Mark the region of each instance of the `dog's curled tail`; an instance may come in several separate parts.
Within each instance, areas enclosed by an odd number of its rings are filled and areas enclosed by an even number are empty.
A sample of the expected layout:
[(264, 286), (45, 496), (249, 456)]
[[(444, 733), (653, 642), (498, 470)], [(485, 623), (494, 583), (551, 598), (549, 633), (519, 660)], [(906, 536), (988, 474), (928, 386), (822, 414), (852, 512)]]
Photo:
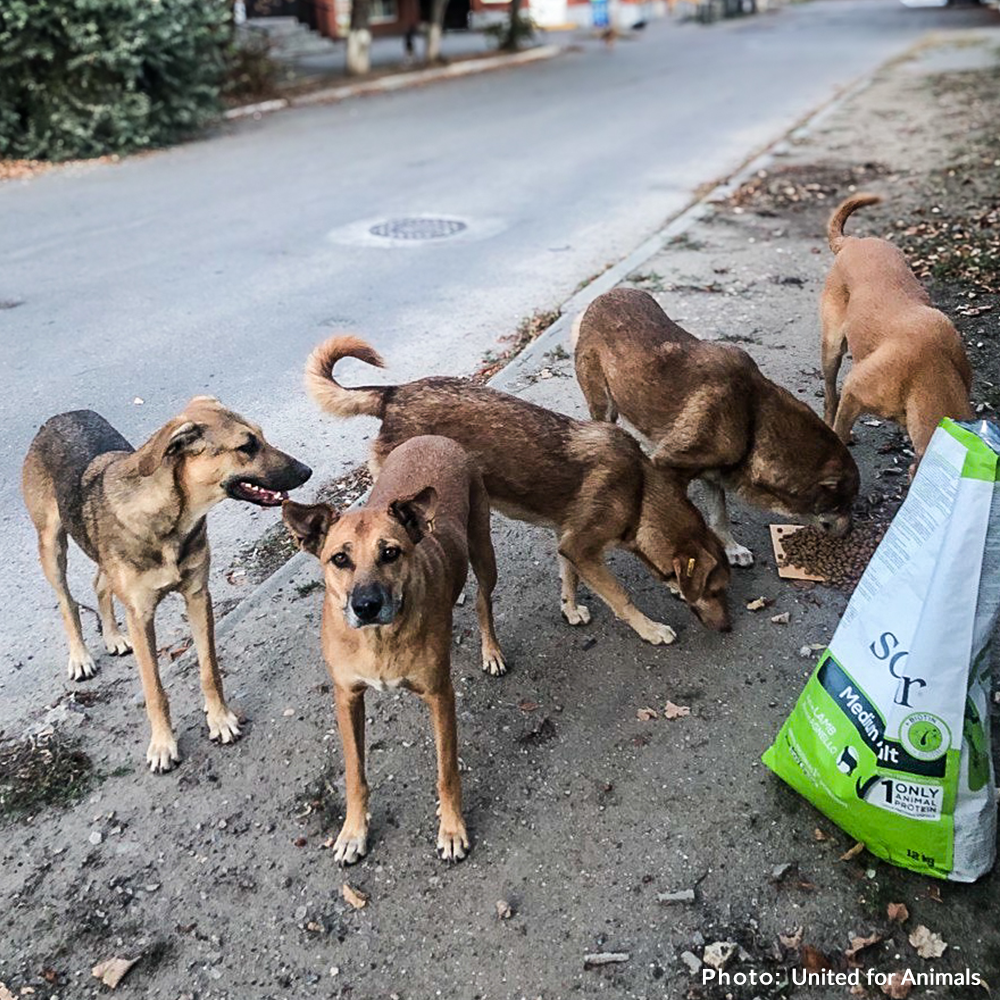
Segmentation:
[(846, 220), (858, 209), (865, 206), (879, 203), (883, 200), (876, 194), (860, 193), (852, 196), (843, 201), (834, 212), (830, 219), (827, 232), (829, 244), (832, 251), (835, 255), (841, 249), (846, 238), (843, 229)]
[(333, 377), (333, 369), (337, 362), (346, 357), (352, 357), (374, 366), (384, 367), (383, 359), (374, 349), (358, 337), (347, 335), (339, 335), (330, 338), (320, 344), (311, 352), (305, 367), (304, 378), (306, 389), (318, 405), (327, 412), (342, 417), (361, 415), (377, 416), (380, 411), (385, 389), (377, 386), (346, 388), (340, 385)]

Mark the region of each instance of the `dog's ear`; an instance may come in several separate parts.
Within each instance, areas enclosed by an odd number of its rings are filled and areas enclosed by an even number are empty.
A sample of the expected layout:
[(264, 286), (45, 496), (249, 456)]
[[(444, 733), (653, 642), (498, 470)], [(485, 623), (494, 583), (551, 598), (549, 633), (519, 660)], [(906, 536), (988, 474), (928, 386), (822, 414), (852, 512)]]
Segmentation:
[(287, 499), (282, 505), (282, 518), (289, 532), (299, 548), (318, 557), (321, 551), (329, 529), (339, 516), (333, 508), (326, 504), (304, 505)]
[(150, 476), (169, 459), (191, 452), (201, 439), (204, 432), (204, 425), (188, 420), (182, 420), (178, 418), (165, 425), (139, 450), (139, 461), (138, 470), (141, 476)]
[(718, 559), (705, 548), (694, 547), (687, 551), (679, 552), (672, 561), (678, 587), (685, 601), (689, 604), (694, 604), (704, 596), (709, 576), (718, 564)]
[(413, 543), (417, 544), (425, 535), (434, 532), (434, 520), (438, 499), (437, 491), (431, 486), (427, 486), (415, 495), (393, 501), (389, 504), (387, 512), (403, 526)]

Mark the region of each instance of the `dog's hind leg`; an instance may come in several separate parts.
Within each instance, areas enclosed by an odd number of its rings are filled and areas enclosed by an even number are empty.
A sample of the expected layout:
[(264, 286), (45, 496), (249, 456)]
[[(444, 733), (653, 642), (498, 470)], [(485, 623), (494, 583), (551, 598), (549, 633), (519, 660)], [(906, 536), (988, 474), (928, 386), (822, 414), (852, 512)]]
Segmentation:
[(588, 624), (592, 618), (588, 607), (577, 603), (577, 594), (579, 579), (577, 571), (573, 563), (560, 553), (558, 557), (561, 583), (561, 612), (567, 623), (574, 626)]
[(113, 655), (124, 655), (130, 652), (132, 647), (128, 639), (120, 630), (114, 611), (112, 591), (104, 571), (99, 569), (94, 581), (94, 587), (97, 597), (103, 639), (107, 652)]
[(505, 674), (507, 667), (496, 635), (492, 603), (492, 595), (497, 579), (496, 563), (490, 528), (490, 508), (487, 494), (481, 480), (477, 476), (473, 483), (470, 498), (470, 511), (467, 531), (470, 562), (478, 583), (477, 612), (481, 637), (483, 670), (495, 676)]
[(40, 560), (45, 576), (55, 591), (57, 596), (69, 646), (67, 672), (70, 679), (79, 681), (92, 677), (96, 672), (96, 665), (83, 639), (78, 606), (69, 591), (66, 577), (67, 559), (67, 534), (58, 514), (54, 498), (43, 519), (36, 523)]
[(863, 366), (854, 366), (846, 378), (834, 421), (832, 425), (834, 431), (844, 444), (850, 444), (852, 439), (852, 428), (866, 408), (862, 400), (863, 390), (865, 379), (863, 372)]
[(437, 844), (437, 854), (444, 861), (461, 861), (471, 848), (462, 813), (462, 800), (457, 748), (457, 732), (454, 691), (450, 677), (450, 663), (442, 667), (444, 684), (439, 691), (422, 693), (422, 697), (430, 709), (437, 753), (439, 806), (438, 811), (440, 817)]
[(724, 488), (718, 480), (711, 476), (704, 476), (702, 480), (705, 490), (707, 518), (710, 529), (715, 533), (723, 544), (728, 562), (734, 566), (747, 567), (752, 565), (754, 560), (752, 551), (734, 539), (731, 530), (731, 524), (728, 514)]
[(616, 617), (628, 624), (642, 639), (655, 645), (670, 644), (676, 639), (676, 634), (670, 626), (650, 619), (636, 608), (627, 592), (605, 564), (602, 551), (596, 550), (581, 539), (570, 533), (560, 537), (559, 550), (560, 555), (571, 562), (581, 578), (611, 609)]
[(344, 822), (334, 844), (334, 857), (337, 862), (346, 865), (356, 862), (367, 853), (369, 787), (365, 775), (365, 741), (364, 688), (350, 689), (337, 685), (335, 689), (335, 701), (336, 715), (344, 753), (345, 781), (347, 812)]
[(215, 645), (214, 616), (208, 585), (206, 564), (204, 574), (197, 574), (183, 592), (199, 662), (201, 686), (210, 739), (229, 744), (239, 738), (240, 732), (237, 718), (225, 702), (221, 673), (219, 669)]
[(610, 391), (598, 355), (586, 351), (576, 353), (575, 365), (576, 375), (586, 401), (592, 419), (614, 423), (618, 418), (618, 410)]
[(821, 305), (821, 365), (824, 378), (824, 420), (830, 428), (834, 426), (839, 400), (837, 381), (843, 358), (846, 353), (848, 344), (843, 321), (843, 309), (833, 301), (830, 295), (825, 292)]

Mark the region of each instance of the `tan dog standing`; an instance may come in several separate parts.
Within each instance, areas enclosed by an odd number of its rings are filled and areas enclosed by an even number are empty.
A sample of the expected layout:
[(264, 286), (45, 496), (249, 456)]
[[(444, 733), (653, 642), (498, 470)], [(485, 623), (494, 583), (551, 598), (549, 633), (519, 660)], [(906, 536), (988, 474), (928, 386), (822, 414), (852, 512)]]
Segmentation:
[(589, 609), (577, 603), (578, 577), (648, 643), (667, 644), (677, 637), (670, 626), (650, 619), (639, 610), (605, 563), (605, 551), (616, 546), (636, 553), (659, 579), (674, 583), (694, 614), (709, 628), (726, 631), (730, 626), (725, 592), (731, 575), (722, 546), (686, 495), (686, 483), (672, 470), (653, 467), (628, 433), (610, 425), (578, 421), (500, 392), (455, 378), (428, 378), (402, 385), (344, 388), (333, 379), (332, 369), (339, 359), (351, 356), (380, 367), (383, 361), (369, 345), (351, 336), (334, 337), (315, 348), (306, 366), (306, 387), (324, 410), (339, 416), (370, 414), (383, 420), (370, 462), (374, 473), (395, 446), (423, 432), (443, 435), (459, 442), (481, 470), (493, 507), (510, 517), (556, 528), (562, 586), (561, 613), (572, 626), (590, 621)]
[[(154, 622), (156, 608), (165, 594), (179, 590), (185, 601), (197, 651), (210, 738), (229, 743), (240, 735), (237, 719), (225, 703), (214, 643), (214, 620), (208, 585), (210, 559), (205, 515), (227, 496), (262, 506), (278, 506), (286, 497), (284, 491), (303, 484), (312, 470), (266, 443), (260, 428), (222, 406), (214, 397), (200, 396), (137, 450), (103, 418), (91, 411), (74, 411), (50, 418), (34, 438), (23, 465), (23, 497), (37, 532), (41, 565), (58, 598), (69, 645), (68, 675), (76, 681), (91, 677), (97, 669), (82, 636), (78, 609), (66, 582), (67, 534), (98, 566), (95, 586), (105, 647), (112, 654), (136, 653), (152, 735), (146, 758), (153, 772), (169, 770), (180, 757), (170, 723), (169, 702), (159, 677)], [(121, 633), (114, 615), (113, 596), (126, 607), (129, 639)]]
[(455, 704), (450, 665), (453, 606), (462, 591), (470, 561), (479, 585), (477, 605), (481, 633), (483, 669), (496, 675), (506, 670), (494, 629), (491, 595), (497, 579), (488, 500), (479, 472), (459, 445), (443, 437), (423, 436), (410, 439), (389, 455), (365, 506), (339, 515), (330, 505), (284, 504), (283, 519), (300, 547), (320, 558), (326, 583), (321, 642), (335, 690), (336, 713), (344, 750), (347, 814), (334, 846), (335, 859), (349, 865), (367, 852), (369, 788), (365, 777), (364, 700), (366, 688), (405, 687), (420, 696), (430, 709), (437, 750), (439, 809), (438, 855), (445, 860), (461, 860), (470, 847), (462, 812), (458, 764)]
[[(834, 212), (828, 226), (828, 242), (836, 257), (822, 294), (820, 307), (822, 328), (821, 354), (825, 386), (825, 419), (844, 443), (850, 440), (852, 426), (862, 413), (872, 413), (906, 427), (916, 455), (910, 470), (912, 476), (941, 418), (972, 419), (969, 401), (972, 373), (961, 339), (948, 317), (931, 306), (928, 294), (909, 267), (901, 250), (884, 239), (847, 237), (842, 230), (847, 219), (856, 209), (882, 201), (876, 194), (857, 194), (845, 200)], [(837, 379), (843, 356), (849, 349), (853, 364), (845, 380), (842, 393), (838, 394)]]
[(650, 443), (653, 464), (682, 470), (689, 478), (700, 477), (706, 486), (710, 527), (722, 539), (730, 563), (750, 566), (753, 554), (732, 537), (724, 490), (735, 489), (745, 499), (764, 508), (806, 518), (833, 533), (842, 534), (850, 527), (850, 510), (859, 488), (859, 470), (846, 448), (809, 407), (763, 375), (748, 353), (732, 345), (700, 341), (672, 321), (647, 292), (622, 288), (598, 296), (574, 324), (575, 370), (593, 419), (615, 422), (620, 414)]

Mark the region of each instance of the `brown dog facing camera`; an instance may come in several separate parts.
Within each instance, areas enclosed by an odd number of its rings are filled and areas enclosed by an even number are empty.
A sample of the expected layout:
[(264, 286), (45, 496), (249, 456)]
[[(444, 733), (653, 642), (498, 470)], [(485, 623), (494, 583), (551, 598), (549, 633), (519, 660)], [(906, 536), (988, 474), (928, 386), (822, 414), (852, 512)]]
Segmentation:
[[(68, 675), (76, 681), (93, 676), (96, 667), (82, 636), (78, 607), (67, 587), (67, 534), (98, 565), (95, 586), (104, 644), (111, 654), (136, 653), (152, 735), (146, 757), (152, 771), (168, 771), (179, 758), (166, 695), (159, 677), (154, 622), (156, 608), (165, 594), (178, 590), (185, 600), (198, 657), (210, 738), (229, 743), (241, 735), (236, 717), (225, 702), (215, 648), (213, 611), (208, 587), (209, 553), (205, 515), (227, 496), (262, 506), (280, 506), (286, 491), (304, 483), (312, 473), (308, 467), (268, 444), (259, 427), (223, 407), (216, 398), (200, 395), (137, 450), (100, 415), (86, 410), (63, 413), (48, 420), (34, 438), (23, 465), (23, 494), (37, 533), (41, 567), (57, 595), (69, 646)], [(129, 637), (121, 634), (114, 613), (113, 596), (125, 606)]]
[[(898, 248), (884, 239), (847, 237), (842, 230), (847, 219), (856, 209), (882, 201), (876, 194), (857, 194), (845, 200), (833, 213), (828, 228), (829, 245), (836, 257), (823, 291), (820, 306), (822, 330), (821, 353), (825, 387), (825, 419), (842, 441), (849, 442), (853, 425), (861, 413), (872, 413), (905, 427), (916, 453), (910, 472), (912, 477), (941, 418), (972, 419), (969, 401), (972, 373), (961, 339), (950, 320), (931, 305), (929, 297)], [(836, 381), (842, 360), (849, 349), (853, 363), (839, 394)]]
[(494, 629), (491, 596), (497, 578), (490, 532), (490, 507), (480, 474), (459, 445), (443, 437), (417, 436), (401, 445), (389, 455), (364, 507), (341, 514), (328, 505), (284, 503), (283, 520), (301, 548), (320, 558), (326, 587), (322, 623), (322, 649), (334, 684), (337, 721), (344, 749), (347, 814), (334, 846), (335, 859), (349, 865), (367, 852), (369, 788), (365, 777), (365, 690), (404, 687), (420, 696), (430, 709), (437, 751), (439, 808), (438, 854), (443, 860), (460, 861), (470, 848), (463, 817), (457, 750), (455, 700), (450, 667), (453, 606), (461, 594), (470, 562), (479, 586), (477, 605), (481, 634), (483, 669), (497, 675), (506, 670)]
[(633, 289), (618, 289), (599, 295), (574, 323), (575, 371), (593, 419), (615, 422), (620, 414), (649, 443), (653, 464), (682, 470), (690, 478), (701, 477), (706, 487), (710, 525), (724, 544), (727, 557), (733, 565), (752, 565), (752, 552), (733, 538), (726, 508), (725, 490), (734, 489), (750, 503), (785, 514), (802, 517), (837, 535), (850, 528), (851, 506), (859, 489), (859, 472), (846, 447), (808, 406), (764, 376), (748, 353), (732, 345), (700, 341), (670, 319), (649, 293)]
[(333, 366), (342, 358), (353, 357), (381, 368), (383, 361), (371, 347), (354, 336), (331, 337), (314, 350), (306, 366), (306, 386), (323, 410), (341, 416), (369, 414), (383, 421), (369, 461), (374, 474), (393, 448), (422, 433), (440, 434), (460, 443), (479, 468), (493, 507), (512, 518), (553, 527), (558, 535), (562, 614), (572, 626), (589, 622), (589, 609), (577, 603), (578, 577), (647, 643), (670, 644), (676, 637), (673, 628), (643, 615), (605, 563), (605, 551), (616, 546), (634, 552), (658, 578), (676, 587), (694, 614), (709, 628), (725, 631), (730, 627), (726, 598), (730, 572), (722, 546), (686, 495), (686, 481), (672, 470), (653, 466), (627, 432), (607, 424), (577, 421), (510, 395), (457, 378), (433, 377), (395, 386), (343, 387), (333, 379)]

